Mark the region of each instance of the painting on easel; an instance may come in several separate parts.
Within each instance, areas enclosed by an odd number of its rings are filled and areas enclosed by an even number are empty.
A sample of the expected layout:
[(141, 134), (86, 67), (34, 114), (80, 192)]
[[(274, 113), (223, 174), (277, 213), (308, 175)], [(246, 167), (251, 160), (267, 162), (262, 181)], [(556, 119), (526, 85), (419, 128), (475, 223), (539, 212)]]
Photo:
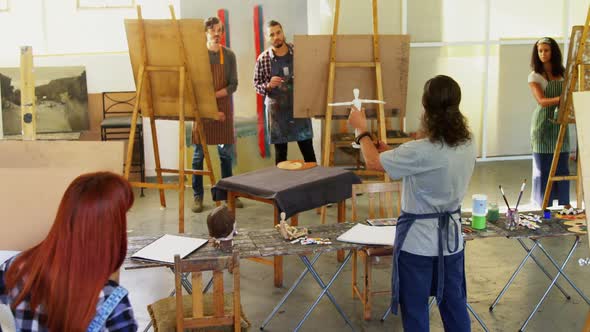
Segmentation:
[[(566, 64), (566, 70), (564, 78), (563, 90), (561, 96), (559, 108), (559, 122), (563, 121), (564, 114), (567, 106), (569, 108), (568, 113), (571, 119), (574, 117), (574, 112), (572, 111), (573, 103), (568, 101), (571, 96), (570, 86), (572, 80), (576, 80), (573, 91), (579, 91), (590, 90), (590, 69), (588, 65), (581, 68), (577, 68), (578, 70), (582, 69), (584, 72), (583, 74), (585, 85), (584, 87), (579, 87), (578, 75), (574, 75), (574, 68), (583, 32), (583, 26), (573, 26), (571, 34)], [(582, 63), (586, 64), (590, 63), (590, 34), (586, 39), (586, 46), (582, 56)]]
[[(37, 133), (78, 132), (89, 129), (88, 98), (85, 67), (35, 67), (35, 89), (37, 120)], [(21, 134), (20, 68), (0, 68), (0, 93), (1, 97), (0, 110), (2, 117), (3, 131), (4, 135), (14, 135)]]

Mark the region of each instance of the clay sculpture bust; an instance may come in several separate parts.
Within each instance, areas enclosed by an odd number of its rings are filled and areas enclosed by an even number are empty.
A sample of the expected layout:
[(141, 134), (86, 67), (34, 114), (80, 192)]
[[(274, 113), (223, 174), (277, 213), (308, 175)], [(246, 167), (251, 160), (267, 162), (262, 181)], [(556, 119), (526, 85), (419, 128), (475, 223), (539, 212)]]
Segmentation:
[(226, 205), (222, 205), (215, 208), (207, 217), (207, 224), (210, 236), (214, 242), (215, 246), (219, 246), (222, 250), (231, 248), (232, 244), (232, 241), (235, 229), (235, 220)]

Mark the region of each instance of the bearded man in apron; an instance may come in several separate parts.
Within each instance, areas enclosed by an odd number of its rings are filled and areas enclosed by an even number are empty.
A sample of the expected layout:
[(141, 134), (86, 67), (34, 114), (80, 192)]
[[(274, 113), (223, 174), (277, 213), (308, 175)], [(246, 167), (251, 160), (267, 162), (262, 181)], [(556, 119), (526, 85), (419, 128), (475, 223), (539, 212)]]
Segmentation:
[[(207, 40), (207, 44), (219, 114), (219, 120), (203, 119), (203, 127), (206, 140), (208, 145), (216, 145), (219, 153), (222, 179), (232, 175), (232, 165), (235, 140), (234, 131), (234, 114), (231, 96), (236, 90), (238, 84), (236, 58), (233, 52), (220, 44), (221, 37), (224, 32), (224, 28), (218, 17), (211, 17), (206, 20), (205, 25)], [(194, 196), (194, 203), (191, 210), (196, 213), (203, 211), (203, 182), (202, 175), (194, 175), (192, 184)], [(193, 126), (192, 139), (195, 149), (193, 157), (192, 168), (196, 170), (203, 170), (204, 155), (195, 126)], [(243, 204), (236, 199), (236, 207), (242, 208)]]
[(391, 151), (386, 144), (380, 141), (376, 147), (370, 137), (364, 112), (350, 112), (349, 123), (361, 132), (356, 140), (359, 144), (368, 169), (385, 171), (391, 179), (402, 179), (402, 213), (398, 219), (395, 240), (391, 239), (394, 246), (394, 267), (392, 273), (392, 297), (391, 312), (397, 313), (399, 304), (401, 308), (404, 331), (429, 331), (429, 296), (436, 296), (445, 331), (461, 332), (470, 331), (470, 320), (467, 310), (464, 264), (464, 247), (460, 219), (460, 205), (466, 192), (475, 165), (476, 147), (465, 118), (459, 109), (461, 94), (460, 86), (450, 77), (439, 75), (426, 82), (422, 98), (424, 110), (421, 121), (421, 131), (424, 137), (404, 144)]
[(272, 20), (267, 23), (266, 30), (266, 38), (272, 46), (260, 54), (255, 65), (254, 80), (254, 85), (257, 93), (265, 97), (265, 102), (268, 121), (269, 142), (275, 146), (275, 164), (287, 160), (288, 142), (296, 141), (303, 156), (305, 162), (316, 162), (312, 139), (313, 133), (310, 119), (295, 119), (293, 115), (293, 58), (294, 46), (286, 42), (284, 33), (279, 22)]

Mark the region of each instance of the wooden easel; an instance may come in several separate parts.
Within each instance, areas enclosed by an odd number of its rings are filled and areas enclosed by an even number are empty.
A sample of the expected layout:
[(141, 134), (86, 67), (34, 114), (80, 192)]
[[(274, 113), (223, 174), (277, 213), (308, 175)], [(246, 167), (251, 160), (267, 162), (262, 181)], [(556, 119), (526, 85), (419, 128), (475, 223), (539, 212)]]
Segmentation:
[[(179, 191), (179, 232), (184, 234), (184, 209), (185, 173), (197, 175), (208, 175), (212, 184), (217, 183), (213, 172), (205, 136), (203, 132), (202, 121), (196, 106), (196, 97), (190, 73), (187, 69), (187, 58), (179, 24), (174, 13), (174, 7), (170, 5), (170, 11), (173, 23), (176, 29), (176, 35), (182, 58), (182, 64), (178, 66), (159, 66), (151, 65), (147, 56), (145, 32), (142, 20), (141, 7), (137, 6), (138, 19), (141, 38), (141, 53), (142, 57), (137, 82), (136, 101), (133, 112), (125, 165), (125, 178), (129, 178), (137, 120), (144, 81), (147, 80), (146, 91), (148, 107), (153, 110), (152, 116), (149, 116), (157, 177), (157, 183), (131, 182), (132, 186), (146, 188), (159, 188), (161, 206), (165, 208), (166, 204), (164, 193), (164, 189), (173, 189)], [(155, 120), (157, 116), (157, 110), (153, 108), (153, 102), (151, 92), (150, 72), (177, 72), (179, 76), (178, 112), (179, 128), (179, 169), (165, 169), (161, 168)], [(195, 170), (185, 169), (184, 163), (186, 146), (185, 139), (185, 98), (188, 98), (189, 103), (194, 109), (195, 124), (203, 149), (204, 157), (208, 170)], [(179, 178), (178, 183), (163, 183), (162, 173), (171, 173), (178, 174)], [(185, 96), (185, 88), (188, 88), (188, 97)]]
[[(567, 128), (570, 123), (576, 123), (573, 117), (572, 92), (575, 90), (577, 82), (580, 90), (583, 90), (585, 86), (585, 65), (582, 61), (584, 53), (586, 49), (586, 41), (590, 28), (590, 7), (589, 7), (587, 16), (574, 62), (572, 65), (571, 79), (569, 81), (569, 86), (566, 86), (565, 100), (561, 101), (559, 107), (560, 111), (557, 122), (560, 124), (560, 128), (554, 152), (542, 206), (543, 211), (548, 207), (550, 195), (552, 190), (553, 182), (564, 181), (576, 181), (576, 208), (580, 209), (582, 205), (582, 198), (583, 194), (582, 190), (581, 171), (579, 157), (576, 161), (577, 167), (576, 175), (556, 176), (557, 167)], [(575, 27), (572, 31), (572, 38), (575, 34)], [(571, 38), (570, 43), (576, 42)]]
[[(340, 5), (340, 0), (336, 0), (335, 5), (335, 10), (330, 49), (330, 60), (328, 81), (327, 104), (325, 119), (324, 137), (323, 160), (322, 164), (327, 167), (332, 166), (333, 161), (331, 157), (332, 151), (332, 145), (331, 140), (332, 136), (333, 106), (328, 105), (334, 102), (334, 81), (337, 68), (375, 68), (376, 88), (377, 94), (376, 99), (383, 100), (383, 91), (378, 29), (378, 13), (377, 0), (372, 0), (373, 54), (373, 62), (338, 62), (336, 59), (336, 44), (338, 32)], [(385, 113), (383, 104), (378, 104), (377, 108), (378, 136), (380, 140), (386, 141), (386, 134)], [(357, 172), (366, 175), (383, 175), (383, 172), (369, 171), (366, 170)], [(322, 222), (324, 219), (324, 212), (322, 212)]]
[[(338, 68), (374, 68), (375, 72), (376, 94), (375, 99), (382, 100), (384, 96), (383, 91), (382, 72), (381, 68), (378, 26), (378, 9), (377, 0), (372, 0), (373, 56), (373, 62), (338, 62), (336, 59), (336, 46), (338, 31), (340, 8), (340, 0), (336, 0), (333, 27), (330, 48), (330, 60), (328, 80), (327, 103), (323, 142), (323, 157), (322, 164), (326, 167), (333, 166), (334, 160), (333, 156), (335, 148), (344, 144), (349, 147), (350, 143), (346, 141), (340, 142), (332, 142), (332, 134), (333, 106), (328, 105), (334, 102), (334, 93), (336, 70)], [(412, 139), (387, 139), (387, 122), (385, 118), (385, 108), (383, 104), (377, 104), (377, 113), (378, 139), (389, 144), (401, 144)], [(354, 172), (360, 175), (381, 176), (385, 182), (390, 182), (389, 178), (384, 172), (369, 170), (357, 170)], [(324, 224), (326, 219), (326, 208), (322, 207), (320, 211), (321, 215), (321, 223)], [(400, 116), (400, 130), (404, 130), (403, 119)], [(364, 96), (367, 98), (374, 98), (369, 96)], [(341, 128), (347, 128), (344, 124)], [(338, 257), (343, 256), (340, 252)]]

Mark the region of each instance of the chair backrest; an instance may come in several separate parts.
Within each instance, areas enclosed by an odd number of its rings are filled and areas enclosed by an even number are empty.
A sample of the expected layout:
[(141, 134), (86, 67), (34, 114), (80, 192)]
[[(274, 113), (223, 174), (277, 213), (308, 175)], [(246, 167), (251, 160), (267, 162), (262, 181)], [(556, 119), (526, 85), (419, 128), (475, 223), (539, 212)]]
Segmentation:
[[(352, 187), (352, 220), (358, 221), (358, 203), (358, 194), (365, 194), (368, 198), (368, 218), (389, 218), (396, 217), (400, 214), (401, 206), (401, 185), (400, 181), (396, 181), (392, 182), (384, 182), (368, 183), (354, 184)], [(397, 198), (396, 210), (396, 214), (394, 214), (394, 204), (392, 194), (396, 194)]]
[(116, 92), (102, 92), (103, 118), (106, 118), (110, 116), (127, 116), (132, 115), (136, 100), (136, 91), (118, 91)]
[[(196, 328), (220, 326), (234, 326), (234, 331), (241, 331), (239, 255), (236, 251), (232, 256), (192, 259), (181, 260), (179, 256), (175, 254), (175, 278), (176, 300), (176, 311), (177, 331), (184, 331), (185, 328)], [(213, 275), (213, 315), (207, 316), (204, 315), (204, 300), (203, 293), (199, 290), (203, 289), (203, 282), (202, 273), (206, 271), (212, 271)], [(183, 317), (184, 305), (181, 282), (182, 274), (189, 272), (192, 274), (192, 310), (191, 317)], [(225, 269), (233, 274), (233, 304), (232, 312), (226, 313), (224, 309), (224, 286), (223, 275)]]

